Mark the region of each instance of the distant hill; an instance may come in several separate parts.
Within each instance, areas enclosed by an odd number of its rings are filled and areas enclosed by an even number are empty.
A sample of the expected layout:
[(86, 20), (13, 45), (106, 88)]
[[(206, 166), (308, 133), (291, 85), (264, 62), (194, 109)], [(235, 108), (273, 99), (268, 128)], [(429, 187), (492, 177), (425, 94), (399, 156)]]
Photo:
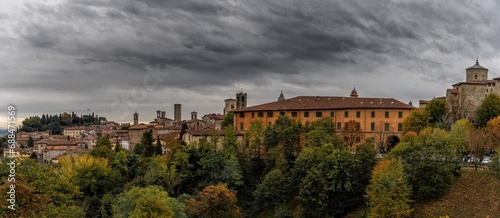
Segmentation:
[(8, 130), (6, 129), (0, 128), (0, 137), (2, 137), (8, 134)]

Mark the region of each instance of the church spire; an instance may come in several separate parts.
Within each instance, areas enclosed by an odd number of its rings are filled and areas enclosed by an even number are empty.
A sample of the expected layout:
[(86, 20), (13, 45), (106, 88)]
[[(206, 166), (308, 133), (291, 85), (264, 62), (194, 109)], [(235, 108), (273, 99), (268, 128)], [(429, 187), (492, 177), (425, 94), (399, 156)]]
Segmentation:
[(358, 96), (357, 92), (355, 88), (356, 87), (354, 87), (351, 93), (350, 97), (355, 98), (359, 97)]
[(282, 101), (286, 99), (285, 98), (281, 89), (281, 93), (278, 99), (278, 101)]

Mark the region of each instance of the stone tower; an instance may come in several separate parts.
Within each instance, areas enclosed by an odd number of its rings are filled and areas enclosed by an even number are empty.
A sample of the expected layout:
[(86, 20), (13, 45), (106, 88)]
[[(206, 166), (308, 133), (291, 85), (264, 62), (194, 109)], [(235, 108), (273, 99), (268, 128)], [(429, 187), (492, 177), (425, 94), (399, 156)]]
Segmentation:
[(174, 104), (174, 121), (179, 122), (177, 121), (181, 121), (181, 104)]
[(243, 108), (245, 108), (247, 105), (247, 93), (243, 93), (241, 90), (241, 92), (236, 94), (236, 109)]
[(194, 111), (192, 112), (191, 113), (191, 120), (196, 120), (197, 118), (197, 113), (198, 112)]
[(479, 81), (489, 80), (488, 79), (488, 69), (484, 67), (479, 64), (478, 59), (476, 59), (476, 64), (466, 69), (466, 82)]
[(134, 116), (134, 125), (138, 125), (138, 114), (136, 111), (133, 116)]
[(236, 109), (236, 99), (230, 98), (228, 99), (223, 100), (225, 101), (225, 106), (223, 112), (224, 115), (228, 114), (226, 113), (228, 112)]

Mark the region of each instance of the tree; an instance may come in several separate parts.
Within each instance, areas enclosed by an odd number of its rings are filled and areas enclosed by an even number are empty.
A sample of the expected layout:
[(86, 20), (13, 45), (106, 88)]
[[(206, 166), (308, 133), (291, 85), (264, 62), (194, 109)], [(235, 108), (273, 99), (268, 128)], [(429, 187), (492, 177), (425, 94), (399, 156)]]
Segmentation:
[(230, 125), (234, 126), (234, 112), (230, 111), (231, 112), (228, 112), (221, 123), (221, 127), (222, 129)]
[(399, 161), (395, 159), (385, 160), (378, 163), (373, 171), (373, 175), (370, 184), (367, 189), (366, 197), (368, 202), (369, 208), (368, 217), (409, 217), (412, 211), (410, 205), (411, 201), (410, 199), (411, 189), (406, 180), (404, 175), (403, 164)]
[(412, 188), (412, 197), (419, 200), (425, 200), (439, 197), (446, 193), (449, 188), (454, 182), (454, 178), (460, 174), (460, 162), (461, 154), (458, 154), (451, 142), (451, 137), (445, 130), (437, 128), (428, 127), (420, 132), (420, 134), (412, 139), (405, 139), (405, 141), (398, 144), (388, 155), (389, 158), (396, 158), (402, 160), (408, 181)]
[(298, 154), (298, 146), (300, 142), (301, 125), (297, 121), (286, 116), (279, 116), (276, 120), (274, 124), (267, 127), (265, 132), (264, 143), (266, 150), (276, 146), (284, 148), (285, 152), (287, 158), (293, 157), (294, 155)]
[(348, 121), (345, 128), (343, 130), (342, 128), (342, 133), (341, 133), (344, 138), (345, 144), (349, 147), (353, 147), (355, 144), (360, 142), (362, 135), (361, 129), (360, 128), (360, 124), (358, 123), (354, 120), (349, 120), (351, 121)]
[(487, 146), (486, 148), (490, 150), (486, 152), (490, 152), (491, 150), (495, 150), (500, 153), (500, 116), (490, 120), (487, 124), (486, 129), (487, 135), (486, 133)]
[(488, 153), (489, 147), (487, 143), (488, 143), (487, 134), (486, 128), (477, 128), (479, 129), (475, 129), (471, 132), (469, 144), (469, 151), (471, 155), (472, 153), (472, 162), (474, 163), (475, 167), (476, 170), (481, 161), (483, 156), (487, 153)]
[(475, 122), (475, 126), (480, 127), (484, 127), (486, 126), (488, 121), (500, 115), (500, 96), (499, 96), (495, 94), (490, 94), (486, 96), (486, 97), (482, 102), (475, 112), (476, 117)]
[(430, 120), (432, 119), (431, 116), (427, 110), (422, 109), (418, 109), (412, 111), (409, 116), (404, 119), (403, 124), (403, 132), (406, 133), (410, 131), (413, 131), (417, 133), (417, 134), (423, 129), (430, 126)]
[(467, 153), (469, 149), (468, 148), (470, 140), (470, 135), (472, 131), (472, 124), (466, 119), (462, 119), (457, 121), (451, 126), (451, 133), (450, 133), (452, 145), (454, 145), (456, 150), (457, 154), (462, 154)]
[(174, 217), (185, 218), (184, 206), (174, 198), (168, 196), (168, 193), (158, 186), (148, 186), (146, 187), (134, 187), (127, 191), (118, 195), (115, 204), (113, 204), (113, 213), (114, 217)]
[(188, 213), (195, 216), (204, 218), (225, 217), (229, 218), (234, 217), (241, 217), (242, 212), (240, 207), (236, 205), (237, 200), (236, 195), (224, 186), (219, 184), (220, 185), (213, 185), (205, 187), (199, 194), (198, 200), (192, 199), (186, 201), (186, 205)]
[(274, 209), (289, 202), (291, 197), (289, 173), (287, 160), (284, 157), (283, 152), (281, 152), (276, 160), (275, 167), (269, 172), (265, 175), (260, 184), (257, 185), (256, 190), (252, 194), (254, 197), (254, 207), (256, 207), (256, 211), (264, 211), (270, 209)]
[(261, 119), (256, 119), (251, 122), (251, 123), (249, 128), (247, 132), (247, 137), (249, 141), (250, 148), (252, 156), (260, 158), (262, 146), (263, 146), (264, 135), (265, 129), (264, 127)]
[(160, 157), (163, 153), (163, 149), (160, 139), (159, 134), (157, 137), (155, 151), (155, 155), (160, 155)]
[(448, 107), (445, 101), (440, 99), (432, 99), (423, 110), (427, 111), (430, 116), (430, 120), (429, 121), (430, 123), (435, 125), (435, 127), (440, 127), (444, 126), (444, 124), (447, 118)]
[(29, 148), (33, 148), (34, 146), (34, 141), (32, 137), (30, 135), (28, 142), (28, 146)]

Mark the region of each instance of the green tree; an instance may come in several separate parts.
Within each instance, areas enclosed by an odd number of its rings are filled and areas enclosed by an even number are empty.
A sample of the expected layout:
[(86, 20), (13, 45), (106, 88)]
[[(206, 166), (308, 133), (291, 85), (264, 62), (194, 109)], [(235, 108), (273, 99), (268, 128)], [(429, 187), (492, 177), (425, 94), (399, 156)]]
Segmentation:
[(168, 193), (158, 186), (148, 186), (143, 188), (138, 187), (134, 187), (124, 193), (119, 194), (115, 204), (113, 204), (113, 213), (114, 217), (177, 217), (181, 218), (186, 217), (184, 210), (184, 205), (179, 202), (174, 198), (168, 196)]
[(155, 155), (160, 155), (160, 157), (163, 153), (163, 149), (159, 135), (157, 137), (155, 151)]
[(284, 157), (283, 153), (280, 153), (279, 157), (277, 158), (275, 167), (269, 172), (263, 178), (261, 183), (257, 185), (256, 189), (253, 193), (254, 199), (254, 207), (256, 207), (256, 211), (260, 211), (260, 212), (271, 209), (274, 209), (281, 205), (287, 204), (290, 200), (291, 196), (290, 187), (290, 183), (288, 165), (288, 161)]
[(499, 96), (495, 94), (490, 94), (486, 96), (486, 97), (482, 102), (475, 112), (476, 118), (474, 124), (478, 127), (485, 127), (488, 121), (500, 115), (500, 96)]
[(223, 129), (228, 126), (230, 125), (234, 126), (234, 112), (230, 111), (231, 112), (228, 112), (221, 123), (221, 128)]
[(34, 146), (34, 141), (32, 137), (30, 136), (28, 140), (28, 146), (29, 148), (33, 148)]
[(460, 162), (461, 154), (458, 154), (451, 142), (451, 137), (446, 131), (442, 129), (430, 127), (422, 130), (418, 136), (413, 139), (399, 143), (388, 155), (389, 158), (398, 158), (402, 161), (408, 181), (412, 188), (412, 194), (413, 198), (420, 200), (437, 198), (447, 192), (447, 191), (454, 181), (455, 176), (458, 176), (460, 172)]
[(457, 154), (463, 154), (467, 152), (468, 152), (468, 147), (470, 139), (470, 135), (473, 129), (472, 128), (472, 124), (466, 119), (461, 119), (452, 124), (451, 129), (450, 135), (451, 137), (451, 143), (454, 147), (454, 149), (456, 149)]
[(287, 158), (294, 156), (294, 154), (298, 154), (298, 146), (300, 142), (301, 125), (297, 121), (286, 116), (279, 116), (273, 125), (267, 127), (265, 132), (264, 143), (266, 150), (277, 146), (279, 147), (283, 147)]
[(437, 127), (442, 127), (446, 121), (448, 109), (447, 105), (445, 101), (440, 99), (432, 99), (423, 110), (427, 111), (430, 116), (430, 118), (429, 122)]
[(430, 120), (432, 119), (431, 116), (427, 110), (422, 109), (418, 109), (412, 111), (409, 116), (404, 119), (403, 124), (403, 132), (406, 133), (410, 131), (414, 131), (414, 132), (418, 133), (423, 129), (430, 126)]
[(411, 189), (406, 180), (404, 175), (403, 164), (399, 161), (395, 159), (385, 160), (378, 163), (373, 172), (373, 176), (367, 190), (366, 196), (369, 207), (369, 212), (367, 217), (407, 217), (411, 215), (412, 210), (410, 206), (411, 201), (410, 197)]
[(362, 135), (360, 124), (354, 120), (349, 120), (351, 121), (348, 121), (346, 126), (342, 131), (341, 135), (344, 137), (345, 143), (348, 147), (353, 147), (356, 143), (360, 142)]
[(150, 157), (154, 155), (155, 151), (156, 150), (154, 145), (153, 144), (153, 139), (152, 130), (147, 130), (145, 131), (144, 131), (143, 135), (140, 141), (140, 143), (144, 148), (144, 157)]
[(251, 123), (249, 128), (247, 132), (247, 137), (249, 141), (250, 148), (252, 155), (252, 156), (260, 158), (261, 153), (263, 144), (265, 128), (261, 119), (256, 119), (251, 122)]

